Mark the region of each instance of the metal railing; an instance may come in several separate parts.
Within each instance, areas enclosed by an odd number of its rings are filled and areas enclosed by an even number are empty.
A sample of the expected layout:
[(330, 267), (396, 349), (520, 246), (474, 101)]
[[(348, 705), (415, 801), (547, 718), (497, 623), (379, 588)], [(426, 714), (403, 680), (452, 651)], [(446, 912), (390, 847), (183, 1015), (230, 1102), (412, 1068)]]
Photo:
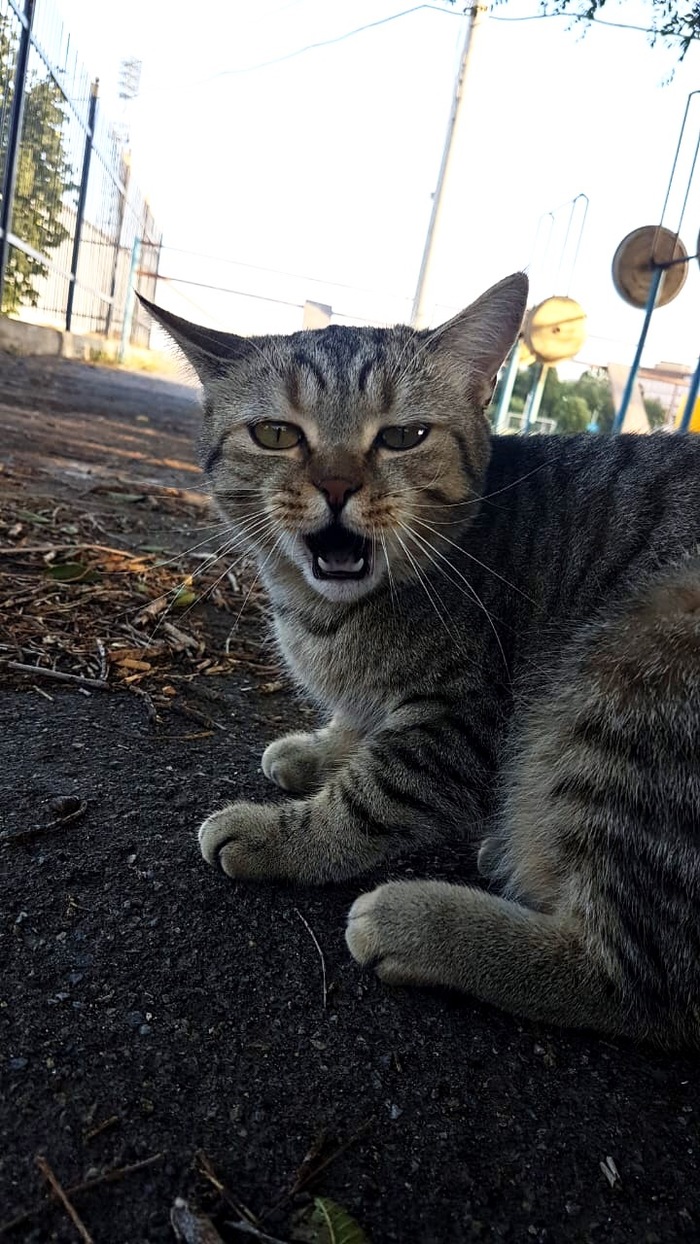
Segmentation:
[[(137, 287), (148, 297), (154, 297), (161, 238), (148, 203), (134, 183), (120, 132), (105, 118), (100, 107), (98, 82), (89, 78), (51, 0), (0, 0), (0, 310), (5, 314), (39, 324), (114, 337), (122, 336), (135, 241), (139, 243), (141, 260)], [(131, 344), (148, 345), (150, 330), (148, 318), (137, 307), (128, 326)]]

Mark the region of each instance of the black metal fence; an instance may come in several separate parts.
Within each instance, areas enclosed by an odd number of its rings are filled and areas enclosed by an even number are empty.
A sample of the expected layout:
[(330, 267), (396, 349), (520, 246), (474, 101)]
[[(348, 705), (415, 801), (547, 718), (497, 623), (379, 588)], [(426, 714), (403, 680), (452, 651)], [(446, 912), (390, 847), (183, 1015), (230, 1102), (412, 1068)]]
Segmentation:
[(134, 345), (148, 345), (150, 324), (128, 293), (133, 283), (148, 297), (154, 297), (161, 239), (148, 203), (133, 182), (121, 132), (107, 121), (100, 108), (98, 83), (90, 80), (50, 0), (0, 0), (0, 309), (6, 314), (40, 324), (115, 337), (123, 335)]

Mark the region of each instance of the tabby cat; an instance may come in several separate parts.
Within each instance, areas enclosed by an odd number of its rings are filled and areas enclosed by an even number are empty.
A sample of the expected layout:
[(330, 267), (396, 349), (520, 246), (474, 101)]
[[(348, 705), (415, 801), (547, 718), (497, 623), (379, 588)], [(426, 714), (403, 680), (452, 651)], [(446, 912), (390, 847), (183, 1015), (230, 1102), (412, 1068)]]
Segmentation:
[(275, 639), (295, 679), (325, 715), (323, 728), (270, 743), (261, 759), (265, 776), (293, 798), (261, 804), (236, 802), (205, 819), (199, 833), (202, 854), (232, 878), (320, 883), (354, 877), (411, 850), (457, 839), (474, 841), (486, 888), (424, 880), (384, 884), (360, 896), (350, 910), (346, 938), (352, 955), (389, 983), (455, 987), (523, 1017), (675, 1045), (700, 1043), (700, 1019), (700, 466), (700, 439), (689, 436), (492, 437), (484, 414), (497, 372), (519, 329), (527, 298), (526, 276), (515, 273), (438, 329), (338, 327), (248, 339), (203, 328), (146, 304), (186, 354), (204, 385), (203, 465), (215, 500), (227, 523), (228, 548), (252, 553), (270, 598)]

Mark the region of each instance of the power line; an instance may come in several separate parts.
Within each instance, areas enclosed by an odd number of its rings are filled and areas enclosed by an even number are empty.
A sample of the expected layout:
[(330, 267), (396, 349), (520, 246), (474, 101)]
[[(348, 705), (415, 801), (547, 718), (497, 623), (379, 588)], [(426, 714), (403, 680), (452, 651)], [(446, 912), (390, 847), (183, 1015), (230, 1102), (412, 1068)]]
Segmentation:
[(308, 52), (345, 41), (364, 31), (384, 25), (422, 10), (429, 10), (456, 17), (463, 18), (463, 11), (446, 9), (430, 4), (420, 4), (410, 8), (355, 28), (340, 35), (309, 44), (281, 56), (249, 66), (221, 71), (198, 81), (195, 85), (200, 86), (222, 77), (243, 75), (288, 61)]
[[(384, 297), (388, 294), (385, 289), (362, 287), (328, 278), (318, 278), (303, 274), (237, 260), (177, 247), (162, 244), (162, 250), (210, 261), (274, 275), (349, 291)], [(391, 293), (390, 296), (406, 301), (411, 296), (407, 293)], [(174, 277), (170, 279), (181, 279)]]
[(193, 287), (214, 290), (224, 293), (242, 296), (271, 303), (302, 309), (304, 304), (281, 299), (268, 296), (202, 282), (175, 277), (168, 274), (158, 273), (158, 280), (178, 284), (182, 284)]

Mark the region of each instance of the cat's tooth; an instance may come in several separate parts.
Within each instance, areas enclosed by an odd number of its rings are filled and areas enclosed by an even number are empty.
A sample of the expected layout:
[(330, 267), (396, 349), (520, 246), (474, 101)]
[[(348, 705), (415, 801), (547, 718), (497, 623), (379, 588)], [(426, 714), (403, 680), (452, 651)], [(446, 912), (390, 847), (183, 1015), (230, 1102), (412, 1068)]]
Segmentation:
[(349, 573), (355, 573), (360, 571), (364, 566), (364, 558), (360, 558), (350, 565), (348, 569)]
[(333, 573), (333, 568), (330, 563), (325, 560), (322, 556), (318, 556), (318, 563), (320, 567), (324, 572), (329, 573)]

